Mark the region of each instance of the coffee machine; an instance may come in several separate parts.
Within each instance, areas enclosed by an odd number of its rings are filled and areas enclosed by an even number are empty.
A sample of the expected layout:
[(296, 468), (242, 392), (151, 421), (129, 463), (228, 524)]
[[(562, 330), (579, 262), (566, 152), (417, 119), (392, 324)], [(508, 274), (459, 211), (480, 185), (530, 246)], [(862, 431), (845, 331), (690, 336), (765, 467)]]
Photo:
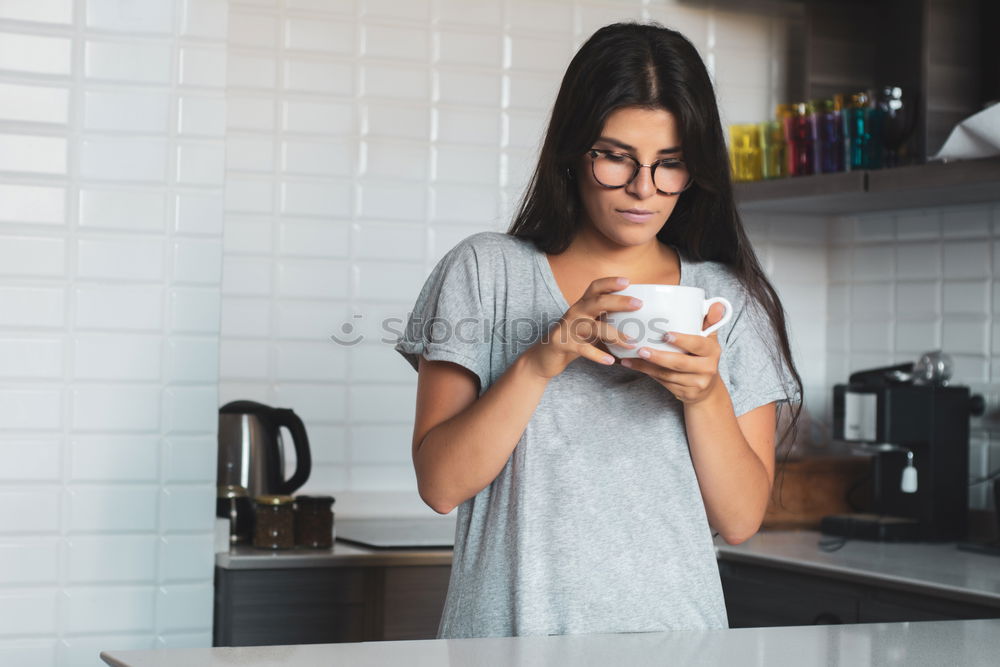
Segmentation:
[(872, 513), (831, 515), (821, 519), (820, 531), (828, 535), (884, 541), (953, 541), (965, 539), (968, 507), (969, 418), (984, 413), (983, 396), (972, 396), (967, 386), (949, 386), (950, 359), (939, 352), (925, 354), (917, 364), (904, 364), (861, 371), (850, 374), (849, 383), (834, 385), (833, 438), (848, 442), (855, 448), (872, 454)]

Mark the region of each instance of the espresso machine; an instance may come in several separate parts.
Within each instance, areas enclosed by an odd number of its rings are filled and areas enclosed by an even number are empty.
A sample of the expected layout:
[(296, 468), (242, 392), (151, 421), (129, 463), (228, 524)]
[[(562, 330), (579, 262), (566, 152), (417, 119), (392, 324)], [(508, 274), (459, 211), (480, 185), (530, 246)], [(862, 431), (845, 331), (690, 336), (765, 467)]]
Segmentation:
[(950, 385), (951, 359), (940, 351), (924, 354), (917, 363), (870, 369), (852, 373), (847, 384), (834, 385), (833, 438), (848, 442), (853, 448), (872, 455), (871, 491), (872, 513), (830, 515), (821, 519), (820, 530), (827, 535), (883, 541), (958, 541), (966, 538), (969, 485), (968, 465), (970, 416), (984, 414), (983, 396), (972, 396), (968, 387)]

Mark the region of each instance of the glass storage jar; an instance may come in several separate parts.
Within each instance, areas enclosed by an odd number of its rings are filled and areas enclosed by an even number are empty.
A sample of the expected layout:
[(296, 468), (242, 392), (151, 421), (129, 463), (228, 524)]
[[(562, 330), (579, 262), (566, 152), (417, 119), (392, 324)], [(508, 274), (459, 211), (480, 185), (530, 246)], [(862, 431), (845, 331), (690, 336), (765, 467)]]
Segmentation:
[(300, 495), (295, 498), (295, 542), (297, 546), (312, 548), (331, 548), (333, 544), (333, 517), (332, 506), (335, 499), (331, 496), (320, 496)]
[(291, 549), (295, 546), (294, 533), (294, 521), (293, 500), (291, 496), (285, 495), (268, 495), (255, 497), (255, 525), (253, 546), (258, 548), (271, 549)]

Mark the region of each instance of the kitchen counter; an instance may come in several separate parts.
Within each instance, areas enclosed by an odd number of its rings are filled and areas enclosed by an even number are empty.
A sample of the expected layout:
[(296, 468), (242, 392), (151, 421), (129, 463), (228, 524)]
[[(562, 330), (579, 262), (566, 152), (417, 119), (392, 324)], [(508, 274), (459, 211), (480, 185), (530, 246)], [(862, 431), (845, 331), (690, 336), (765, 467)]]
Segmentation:
[(406, 565), (452, 565), (452, 549), (376, 549), (336, 541), (331, 549), (296, 549), (284, 551), (269, 551), (246, 546), (234, 546), (227, 552), (216, 553), (216, 567), (234, 570), (347, 567), (386, 567)]
[(893, 588), (971, 603), (1000, 607), (1000, 557), (958, 550), (955, 543), (882, 543), (848, 539), (839, 550), (827, 552), (821, 549), (819, 543), (838, 540), (815, 531), (761, 532), (742, 544), (730, 545), (716, 537), (716, 552), (720, 560), (765, 565), (791, 571), (823, 575), (844, 580)]
[[(961, 601), (1000, 607), (1000, 557), (958, 550), (953, 543), (930, 543), (896, 544), (848, 540), (838, 551), (826, 552), (819, 547), (820, 541), (831, 539), (814, 530), (763, 532), (740, 545), (728, 545), (720, 538), (716, 538), (716, 553), (720, 560), (755, 563), (790, 570), (823, 575), (861, 583), (872, 583)], [(246, 547), (236, 547), (229, 552), (216, 554), (216, 566), (227, 569), (271, 569), (356, 566), (451, 565), (451, 549), (376, 549), (337, 542), (330, 550), (295, 550), (284, 552), (269, 552)]]
[(412, 667), (443, 666), (509, 667), (546, 665), (603, 666), (610, 664), (638, 665), (687, 664), (736, 666), (749, 665), (785, 665), (835, 667), (961, 665), (965, 667), (996, 665), (1000, 654), (1000, 619), (906, 623), (839, 625), (616, 634), (602, 634), (443, 640), (395, 641), (236, 648), (106, 651), (100, 655), (107, 664), (118, 667), (221, 667), (236, 664), (299, 666), (340, 664), (358, 667), (404, 664)]

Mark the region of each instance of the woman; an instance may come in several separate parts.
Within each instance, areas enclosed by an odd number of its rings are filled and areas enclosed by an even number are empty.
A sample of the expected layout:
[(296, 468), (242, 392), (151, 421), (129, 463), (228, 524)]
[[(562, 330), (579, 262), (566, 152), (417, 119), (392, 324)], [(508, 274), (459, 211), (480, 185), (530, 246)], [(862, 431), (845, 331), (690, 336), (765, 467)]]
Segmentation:
[[(459, 508), (451, 578), (439, 638), (639, 631), (728, 627), (712, 538), (713, 529), (732, 545), (753, 536), (762, 521), (774, 475), (776, 402), (799, 402), (802, 385), (791, 358), (781, 305), (749, 246), (733, 201), (726, 150), (710, 79), (694, 47), (681, 34), (656, 25), (616, 24), (598, 30), (573, 58), (561, 85), (535, 173), (510, 231), (475, 233), (450, 250), (430, 273), (396, 349), (419, 371), (412, 455), (421, 497), (440, 514)], [(733, 320), (708, 337), (676, 334), (672, 342), (688, 354), (653, 351), (645, 358), (618, 363), (606, 353), (608, 342), (634, 347), (604, 320), (601, 313), (636, 309), (628, 296), (612, 294), (628, 282), (693, 285), (733, 302)], [(718, 321), (723, 313), (712, 311), (704, 326)]]

